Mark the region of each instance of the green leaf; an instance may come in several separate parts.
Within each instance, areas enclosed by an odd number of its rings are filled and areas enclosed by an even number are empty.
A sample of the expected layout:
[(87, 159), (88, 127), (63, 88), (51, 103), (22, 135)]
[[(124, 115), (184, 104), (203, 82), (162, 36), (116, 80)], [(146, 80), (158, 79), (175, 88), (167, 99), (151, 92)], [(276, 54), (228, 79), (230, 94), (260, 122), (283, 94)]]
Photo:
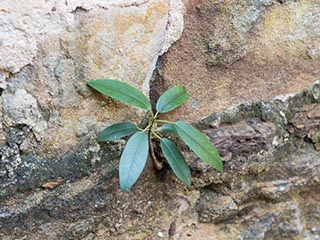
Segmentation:
[(148, 155), (149, 146), (148, 141), (148, 137), (146, 133), (139, 131), (132, 136), (128, 141), (122, 154), (120, 160), (119, 169), (119, 173), (120, 187), (122, 191), (126, 191), (130, 189), (139, 177), (145, 166)]
[(108, 141), (121, 138), (127, 136), (128, 136), (138, 131), (138, 129), (136, 125), (130, 122), (122, 122), (124, 123), (120, 123), (112, 125), (106, 128), (101, 132), (97, 138), (97, 141), (100, 142)]
[(188, 100), (188, 95), (186, 91), (185, 87), (181, 86), (177, 86), (171, 88), (162, 94), (159, 98), (156, 105), (156, 109), (161, 113), (164, 113), (172, 110), (176, 108)]
[(95, 89), (101, 93), (107, 96), (111, 97), (120, 101), (127, 104), (146, 110), (151, 110), (151, 105), (149, 101), (144, 94), (135, 88), (126, 83), (117, 80), (105, 79), (99, 79), (97, 80), (92, 80), (87, 83), (89, 86)]
[(183, 156), (175, 144), (170, 140), (166, 138), (163, 138), (160, 143), (160, 146), (164, 155), (175, 174), (182, 182), (188, 186), (191, 184), (191, 175), (190, 170)]
[(221, 158), (217, 150), (213, 145), (208, 139), (207, 136), (202, 133), (191, 125), (181, 121), (177, 121), (175, 125), (175, 127), (178, 133), (181, 138), (191, 149), (198, 157), (208, 164), (214, 168), (218, 170), (223, 170), (223, 166)]
[(161, 130), (166, 133), (173, 134), (177, 136), (178, 136), (178, 133), (175, 128), (173, 124), (165, 124), (161, 126)]

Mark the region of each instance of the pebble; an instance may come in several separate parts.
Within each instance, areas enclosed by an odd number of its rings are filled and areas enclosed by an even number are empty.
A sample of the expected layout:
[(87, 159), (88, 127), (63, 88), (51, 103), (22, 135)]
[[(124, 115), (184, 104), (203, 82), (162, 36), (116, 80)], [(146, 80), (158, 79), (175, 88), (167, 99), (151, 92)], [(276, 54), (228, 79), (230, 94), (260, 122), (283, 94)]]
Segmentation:
[(163, 238), (164, 236), (162, 232), (159, 232), (157, 233), (158, 237)]

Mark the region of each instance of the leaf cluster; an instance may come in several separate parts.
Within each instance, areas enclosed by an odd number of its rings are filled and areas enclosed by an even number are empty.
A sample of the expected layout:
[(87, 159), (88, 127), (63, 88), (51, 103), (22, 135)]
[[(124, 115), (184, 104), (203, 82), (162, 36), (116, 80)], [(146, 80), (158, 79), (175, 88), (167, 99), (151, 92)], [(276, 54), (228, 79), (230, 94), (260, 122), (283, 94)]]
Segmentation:
[(188, 95), (184, 86), (176, 86), (169, 89), (160, 96), (156, 104), (156, 114), (152, 110), (151, 103), (143, 93), (126, 83), (116, 80), (106, 79), (90, 80), (88, 85), (103, 94), (125, 103), (150, 112), (151, 116), (146, 126), (142, 128), (131, 122), (123, 122), (112, 125), (104, 129), (97, 138), (98, 143), (117, 139), (128, 136), (130, 137), (121, 155), (119, 167), (119, 173), (120, 187), (122, 191), (126, 191), (130, 189), (138, 179), (145, 166), (149, 153), (156, 169), (160, 170), (163, 164), (157, 160), (154, 153), (152, 141), (160, 141), (160, 147), (163, 154), (176, 176), (185, 184), (189, 186), (191, 183), (191, 172), (182, 154), (179, 149), (173, 141), (169, 139), (168, 135), (172, 134), (181, 138), (186, 145), (202, 160), (212, 167), (221, 171), (223, 167), (220, 155), (214, 146), (205, 135), (188, 123), (180, 121), (173, 122), (158, 118), (162, 114), (173, 110), (188, 100)]

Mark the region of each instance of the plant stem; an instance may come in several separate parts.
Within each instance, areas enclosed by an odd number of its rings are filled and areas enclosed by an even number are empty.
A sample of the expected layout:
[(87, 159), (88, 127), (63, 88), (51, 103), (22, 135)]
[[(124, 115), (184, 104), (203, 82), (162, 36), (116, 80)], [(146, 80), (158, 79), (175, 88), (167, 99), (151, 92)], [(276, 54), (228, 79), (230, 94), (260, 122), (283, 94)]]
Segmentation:
[(153, 162), (154, 168), (159, 171), (160, 170), (164, 167), (163, 166), (162, 162), (159, 162), (154, 152), (154, 149), (151, 136), (152, 134), (151, 128), (148, 133), (149, 149), (150, 154)]
[(146, 132), (148, 130), (152, 129), (152, 127), (155, 121), (157, 121), (156, 119), (159, 113), (160, 112), (156, 112), (156, 113), (154, 116), (152, 112), (151, 112), (152, 113), (152, 117), (150, 119), (148, 124), (146, 128), (141, 131)]
[(153, 131), (151, 131), (154, 136), (156, 136), (160, 141), (162, 139), (156, 132), (152, 130)]
[(159, 112), (157, 111), (153, 118), (153, 120), (156, 120), (157, 116), (158, 116)]
[(154, 121), (161, 123), (175, 124), (175, 122), (164, 120), (157, 119)]
[(159, 113), (160, 112), (156, 112), (156, 113), (151, 119), (148, 125), (145, 130), (148, 130), (148, 134), (149, 150), (153, 163), (155, 169), (157, 170), (161, 170), (163, 166), (162, 162), (159, 162), (154, 152), (154, 149), (152, 141), (152, 134), (153, 134), (157, 137), (161, 139), (160, 136), (155, 133), (152, 129), (153, 125), (157, 120), (158, 119), (156, 119)]
[(147, 132), (145, 131), (150, 130), (153, 124), (152, 121), (150, 121), (147, 126), (147, 127), (142, 130), (142, 132)]

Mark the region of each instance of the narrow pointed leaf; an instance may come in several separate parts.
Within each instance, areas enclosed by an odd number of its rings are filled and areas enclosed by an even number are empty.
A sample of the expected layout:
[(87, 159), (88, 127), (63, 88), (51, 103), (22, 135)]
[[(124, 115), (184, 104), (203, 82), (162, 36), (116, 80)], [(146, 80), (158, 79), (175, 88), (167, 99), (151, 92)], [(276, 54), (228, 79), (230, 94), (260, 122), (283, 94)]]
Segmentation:
[(178, 134), (173, 124), (165, 124), (161, 126), (161, 130), (166, 133), (173, 134), (177, 136), (178, 136)]
[(130, 122), (122, 122), (124, 123), (120, 123), (112, 125), (106, 128), (101, 132), (97, 138), (97, 141), (100, 142), (108, 141), (118, 139), (133, 134), (138, 131), (138, 129), (136, 125)]
[(148, 155), (149, 146), (148, 141), (148, 137), (146, 133), (139, 131), (132, 136), (128, 141), (122, 154), (120, 160), (119, 169), (119, 173), (120, 187), (122, 191), (126, 191), (130, 189), (139, 177), (145, 166)]
[(163, 138), (160, 143), (160, 146), (163, 153), (168, 162), (175, 174), (182, 182), (188, 186), (191, 184), (191, 175), (190, 170), (183, 156), (175, 144), (170, 140), (166, 138)]
[(156, 109), (161, 113), (164, 113), (172, 110), (176, 108), (187, 101), (188, 99), (188, 95), (186, 91), (185, 87), (181, 86), (177, 86), (171, 88), (162, 94), (159, 98), (156, 105)]
[(181, 138), (191, 149), (198, 157), (208, 164), (214, 168), (218, 170), (223, 170), (223, 166), (221, 158), (217, 150), (213, 145), (208, 139), (207, 136), (202, 133), (191, 125), (181, 121), (177, 121), (179, 122), (176, 122), (175, 127), (178, 133)]
[(151, 105), (149, 101), (144, 94), (135, 88), (126, 83), (117, 80), (105, 79), (99, 79), (97, 80), (92, 80), (87, 83), (89, 86), (95, 89), (101, 93), (105, 95), (113, 98), (130, 105), (146, 110), (150, 110), (151, 109)]

